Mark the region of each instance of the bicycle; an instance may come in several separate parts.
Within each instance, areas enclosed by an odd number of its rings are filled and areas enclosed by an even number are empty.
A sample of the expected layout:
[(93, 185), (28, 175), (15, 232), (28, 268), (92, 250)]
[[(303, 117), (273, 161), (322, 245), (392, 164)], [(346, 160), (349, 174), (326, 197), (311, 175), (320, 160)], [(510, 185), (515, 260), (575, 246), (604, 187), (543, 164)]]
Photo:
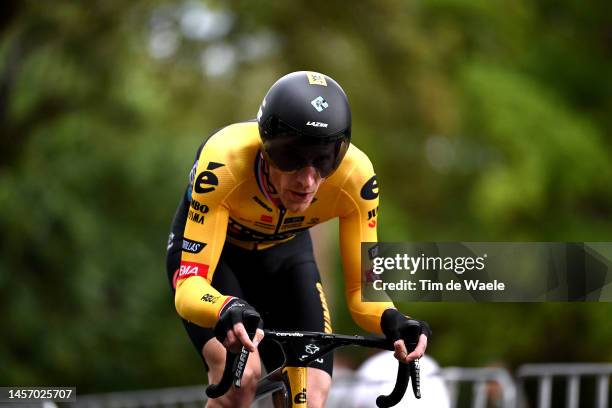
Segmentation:
[[(265, 338), (276, 342), (280, 346), (285, 358), (283, 365), (269, 373), (258, 382), (255, 395), (256, 400), (272, 393), (286, 407), (292, 407), (296, 405), (302, 408), (307, 408), (307, 396), (306, 367), (312, 362), (321, 357), (328, 352), (337, 348), (353, 345), (370, 348), (394, 351), (393, 341), (381, 337), (333, 334), (320, 332), (264, 330)], [(375, 400), (378, 407), (393, 407), (402, 399), (411, 379), (413, 392), (416, 398), (421, 399), (420, 386), (420, 376), (418, 359), (406, 364), (398, 361), (398, 369), (395, 387), (389, 395), (381, 395)], [(237, 354), (227, 351), (223, 375), (218, 384), (210, 384), (206, 389), (206, 393), (209, 398), (217, 398), (225, 394), (233, 386), (240, 388), (242, 375), (248, 358), (249, 352), (243, 347), (241, 352)], [(401, 338), (405, 341), (409, 353), (416, 347), (421, 331), (421, 325), (415, 321), (411, 321), (401, 332)], [(293, 345), (303, 345), (303, 340), (308, 340), (312, 346), (307, 354)], [(248, 330), (250, 336), (254, 336), (254, 331)]]

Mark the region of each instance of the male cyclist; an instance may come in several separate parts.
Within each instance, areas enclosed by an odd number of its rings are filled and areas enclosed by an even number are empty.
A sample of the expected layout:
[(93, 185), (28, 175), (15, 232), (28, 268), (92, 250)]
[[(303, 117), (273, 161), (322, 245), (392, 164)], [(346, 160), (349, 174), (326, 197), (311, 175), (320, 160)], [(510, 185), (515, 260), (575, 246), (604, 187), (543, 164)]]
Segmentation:
[[(274, 344), (260, 343), (264, 333), (259, 329), (251, 342), (242, 322), (254, 320), (271, 329), (322, 331), (331, 332), (331, 324), (308, 229), (332, 218), (339, 217), (341, 251), (346, 287), (346, 297), (353, 318), (364, 330), (384, 334), (395, 341), (395, 357), (406, 363), (424, 354), (430, 332), (425, 323), (417, 348), (409, 354), (397, 332), (408, 319), (389, 302), (361, 302), (360, 242), (376, 242), (378, 191), (374, 171), (367, 156), (350, 143), (351, 129), (351, 114), (346, 94), (334, 80), (323, 74), (303, 71), (289, 74), (278, 80), (266, 94), (255, 121), (233, 124), (216, 132), (199, 147), (189, 179), (189, 184), (176, 212), (168, 247), (167, 270), (170, 283), (175, 291), (176, 308), (195, 347), (203, 356), (211, 382), (217, 382), (222, 376), (226, 348), (237, 353), (243, 345), (262, 360), (268, 371), (278, 367), (284, 358)], [(331, 353), (308, 367), (308, 402), (311, 407), (323, 406), (331, 384), (332, 358)], [(259, 358), (249, 358), (242, 387), (214, 401), (209, 401), (209, 406), (235, 407), (248, 406), (253, 399), (256, 383), (261, 373)]]

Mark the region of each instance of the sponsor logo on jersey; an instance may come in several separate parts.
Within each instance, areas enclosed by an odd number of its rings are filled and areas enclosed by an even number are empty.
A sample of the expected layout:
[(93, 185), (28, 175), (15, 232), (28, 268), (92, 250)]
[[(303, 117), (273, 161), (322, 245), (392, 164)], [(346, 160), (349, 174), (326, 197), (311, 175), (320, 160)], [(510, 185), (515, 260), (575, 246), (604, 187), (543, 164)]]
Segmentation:
[(208, 244), (184, 238), (183, 237), (182, 247), (183, 251), (189, 252), (190, 253), (198, 253)]
[(269, 215), (264, 215), (266, 214), (262, 215), (261, 214), (260, 221), (271, 223), (273, 222), (273, 217)]
[(227, 237), (238, 241), (249, 242), (264, 242), (283, 241), (294, 237), (296, 233), (307, 229), (309, 228), (304, 228), (294, 229), (272, 234), (250, 228), (245, 225), (240, 224), (234, 219), (230, 217), (227, 232)]
[(306, 125), (309, 126), (324, 128), (327, 128), (328, 126), (328, 124), (327, 123), (311, 121), (307, 121)]
[(314, 217), (310, 219), (307, 224), (310, 225), (314, 225), (319, 223), (320, 219), (318, 217)]
[(376, 208), (369, 211), (368, 214), (368, 225), (370, 228), (374, 228), (377, 224), (377, 222), (375, 218), (377, 216), (378, 212), (378, 207), (376, 207)]
[(316, 72), (307, 72), (306, 74), (310, 85), (314, 85), (327, 86), (326, 80), (324, 75), (321, 74)]
[(177, 280), (181, 280), (193, 276), (200, 276), (206, 278), (208, 273), (209, 266), (204, 264), (193, 262), (182, 261), (180, 265), (179, 271), (178, 275)]
[(367, 219), (369, 220), (376, 217), (378, 213), (378, 208), (380, 207), (375, 207), (377, 208), (368, 211), (368, 217)]
[(204, 224), (204, 215), (201, 214), (190, 209), (188, 212), (188, 218), (192, 221), (199, 224)]
[(273, 209), (269, 207), (269, 206), (256, 196), (254, 196), (252, 197), (254, 201), (269, 212), (272, 212), (273, 210)]
[(297, 404), (306, 404), (307, 400), (306, 388), (303, 388), (302, 391), (295, 395), (294, 402), (297, 406)]
[(312, 100), (311, 105), (319, 112), (321, 112), (330, 106), (328, 103), (322, 96), (318, 96), (318, 97)]
[(377, 182), (377, 176), (375, 175), (369, 179), (364, 185), (361, 190), (360, 193), (361, 198), (368, 200), (373, 200), (377, 198), (379, 194)]
[(190, 206), (193, 210), (198, 211), (202, 213), (206, 213), (209, 212), (209, 207), (205, 204), (203, 204), (199, 202), (196, 200), (192, 200)]
[(305, 217), (303, 216), (299, 216), (297, 217), (289, 217), (284, 220), (283, 224), (287, 224), (300, 223), (304, 221)]
[(194, 191), (201, 194), (210, 192), (214, 191), (216, 186), (218, 186), (218, 177), (211, 171), (223, 166), (225, 165), (220, 163), (214, 162), (209, 162), (206, 170), (200, 173), (197, 177), (194, 182)]

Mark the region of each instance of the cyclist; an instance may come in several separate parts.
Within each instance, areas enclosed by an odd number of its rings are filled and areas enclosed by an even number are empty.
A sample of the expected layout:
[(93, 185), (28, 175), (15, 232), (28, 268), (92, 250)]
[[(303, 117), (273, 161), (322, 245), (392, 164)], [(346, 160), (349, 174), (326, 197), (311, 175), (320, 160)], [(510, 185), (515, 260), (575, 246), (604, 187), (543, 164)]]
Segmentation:
[[(170, 283), (175, 293), (175, 306), (195, 347), (202, 356), (212, 383), (221, 379), (226, 348), (236, 352), (243, 346), (260, 357), (268, 371), (281, 365), (284, 356), (272, 344), (260, 343), (264, 333), (259, 329), (251, 342), (242, 322), (252, 321), (271, 329), (323, 331), (331, 332), (330, 318), (313, 253), (308, 228), (339, 216), (341, 251), (348, 303), (353, 319), (366, 331), (382, 333), (395, 341), (395, 356), (404, 363), (419, 357), (425, 352), (429, 330), (423, 323), (424, 332), (416, 349), (409, 354), (397, 331), (409, 319), (395, 309), (391, 302), (361, 302), (361, 242), (376, 242), (376, 224), (378, 208), (378, 190), (375, 173), (368, 157), (351, 143), (351, 113), (347, 98), (341, 87), (330, 77), (316, 72), (300, 71), (281, 77), (270, 89), (263, 100), (256, 120), (230, 125), (216, 132), (200, 146), (190, 173), (188, 186), (175, 215), (168, 245), (167, 270)], [(242, 386), (213, 401), (207, 406), (247, 407), (253, 399), (256, 382), (261, 373), (259, 358), (249, 358)], [(331, 384), (332, 356), (328, 355), (308, 367), (308, 402), (312, 407), (323, 406)]]

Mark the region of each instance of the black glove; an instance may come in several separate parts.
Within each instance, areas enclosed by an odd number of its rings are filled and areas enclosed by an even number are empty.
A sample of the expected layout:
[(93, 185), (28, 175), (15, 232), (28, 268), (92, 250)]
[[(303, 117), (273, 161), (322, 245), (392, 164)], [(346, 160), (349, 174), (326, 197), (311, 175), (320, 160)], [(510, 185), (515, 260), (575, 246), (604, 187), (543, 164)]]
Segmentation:
[(214, 328), (215, 336), (222, 344), (226, 338), (228, 331), (232, 329), (235, 324), (242, 322), (248, 332), (254, 332), (258, 328), (263, 328), (263, 321), (259, 313), (250, 305), (245, 301), (239, 298), (234, 297), (222, 308), (219, 319)]
[[(394, 341), (403, 338), (402, 334), (405, 333), (407, 328), (414, 322), (418, 322), (421, 328), (420, 334), (425, 334), (429, 341), (431, 338), (432, 332), (427, 322), (408, 318), (396, 309), (386, 309), (381, 316), (381, 328), (387, 339)], [(416, 341), (418, 344), (418, 335)]]

